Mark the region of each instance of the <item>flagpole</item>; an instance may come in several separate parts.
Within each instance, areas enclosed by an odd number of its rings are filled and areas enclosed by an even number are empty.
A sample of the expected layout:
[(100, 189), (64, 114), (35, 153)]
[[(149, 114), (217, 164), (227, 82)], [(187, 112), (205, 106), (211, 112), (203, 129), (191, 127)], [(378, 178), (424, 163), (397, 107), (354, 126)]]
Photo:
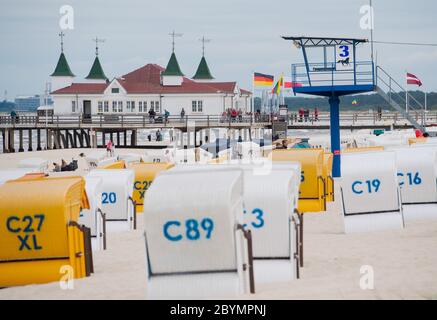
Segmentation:
[(254, 100), (255, 90), (255, 73), (256, 72), (252, 71), (252, 89), (251, 106), (251, 120), (253, 123), (254, 119), (254, 113), (253, 111), (255, 107), (254, 104), (255, 98)]
[(405, 77), (406, 81), (405, 95), (406, 99), (405, 97), (406, 102), (406, 112), (407, 114), (409, 110), (408, 109), (408, 72), (406, 69), (406, 79)]

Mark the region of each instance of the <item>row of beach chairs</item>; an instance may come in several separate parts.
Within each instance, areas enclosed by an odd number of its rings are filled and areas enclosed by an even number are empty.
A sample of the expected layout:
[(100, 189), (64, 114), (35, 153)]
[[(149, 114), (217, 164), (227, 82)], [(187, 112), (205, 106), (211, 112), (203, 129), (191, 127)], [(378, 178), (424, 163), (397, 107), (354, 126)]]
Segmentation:
[[(0, 235), (7, 249), (0, 252), (0, 287), (55, 281), (59, 280), (59, 266), (67, 264), (73, 266), (77, 279), (93, 273), (92, 250), (105, 250), (107, 233), (135, 230), (137, 214), (144, 214), (144, 233), (148, 297), (154, 299), (229, 297), (255, 292), (258, 285), (262, 284), (292, 281), (301, 277), (299, 268), (303, 266), (303, 218), (306, 212), (325, 212), (330, 202), (334, 202), (334, 181), (331, 176), (332, 155), (320, 149), (272, 150), (262, 159), (248, 163), (241, 161), (227, 161), (223, 158), (200, 165), (176, 165), (168, 163), (145, 163), (133, 154), (105, 163), (97, 162), (95, 168), (84, 177), (53, 178), (18, 170), (0, 173), (0, 192), (1, 226)], [(390, 149), (374, 148), (345, 150), (342, 159), (342, 177), (339, 181), (345, 232), (365, 232), (404, 227), (405, 221), (421, 218), (434, 218), (437, 204), (436, 172), (437, 148), (427, 143)], [(37, 190), (55, 190), (43, 198)]]

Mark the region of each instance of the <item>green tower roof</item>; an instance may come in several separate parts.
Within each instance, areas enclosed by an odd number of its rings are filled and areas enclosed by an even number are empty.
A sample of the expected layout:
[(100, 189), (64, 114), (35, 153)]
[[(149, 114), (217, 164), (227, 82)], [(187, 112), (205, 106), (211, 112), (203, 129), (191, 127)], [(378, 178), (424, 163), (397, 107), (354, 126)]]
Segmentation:
[(107, 79), (106, 75), (105, 75), (99, 60), (97, 55), (96, 57), (89, 73), (86, 79), (92, 79), (107, 80)]
[(53, 76), (68, 76), (73, 77), (75, 76), (72, 72), (69, 66), (66, 58), (63, 52), (62, 52), (60, 56), (56, 67), (54, 72), (50, 75)]
[(193, 79), (200, 79), (204, 80), (209, 79), (214, 79), (214, 77), (212, 76), (208, 66), (206, 60), (204, 56), (203, 55), (199, 65), (195, 75), (194, 74)]
[(179, 66), (175, 53), (173, 52), (171, 56), (165, 71), (162, 74), (162, 75), (167, 76), (184, 76)]

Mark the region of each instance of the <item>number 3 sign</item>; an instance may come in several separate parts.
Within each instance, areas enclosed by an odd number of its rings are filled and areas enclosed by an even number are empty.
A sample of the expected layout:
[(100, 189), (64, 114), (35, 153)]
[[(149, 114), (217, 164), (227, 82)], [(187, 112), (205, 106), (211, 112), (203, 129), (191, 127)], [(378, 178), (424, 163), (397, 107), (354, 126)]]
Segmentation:
[(336, 46), (336, 70), (341, 70), (339, 71), (348, 70), (353, 70), (353, 51), (354, 49), (352, 45), (340, 45)]

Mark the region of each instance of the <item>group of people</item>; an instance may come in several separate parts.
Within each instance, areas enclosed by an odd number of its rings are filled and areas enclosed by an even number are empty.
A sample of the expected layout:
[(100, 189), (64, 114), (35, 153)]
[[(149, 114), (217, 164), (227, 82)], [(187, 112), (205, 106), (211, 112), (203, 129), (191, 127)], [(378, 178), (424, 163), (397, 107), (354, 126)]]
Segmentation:
[(316, 122), (319, 121), (319, 111), (317, 107), (315, 109), (314, 107), (313, 117), (314, 118), (310, 119), (310, 113), (311, 113), (309, 109), (300, 108), (298, 111), (298, 122), (307, 122), (311, 121), (311, 120)]
[[(150, 108), (148, 112), (149, 116), (149, 123), (162, 123), (162, 116), (157, 114), (155, 110), (152, 108)], [(170, 115), (169, 111), (165, 109), (163, 114), (165, 123), (168, 123), (168, 120)]]
[(222, 122), (243, 122), (243, 112), (241, 109), (229, 108), (227, 110), (222, 113)]
[(61, 164), (57, 163), (53, 163), (54, 167), (54, 172), (61, 172), (70, 171), (74, 171), (78, 169), (78, 161), (73, 159), (69, 164), (63, 159), (61, 160)]

